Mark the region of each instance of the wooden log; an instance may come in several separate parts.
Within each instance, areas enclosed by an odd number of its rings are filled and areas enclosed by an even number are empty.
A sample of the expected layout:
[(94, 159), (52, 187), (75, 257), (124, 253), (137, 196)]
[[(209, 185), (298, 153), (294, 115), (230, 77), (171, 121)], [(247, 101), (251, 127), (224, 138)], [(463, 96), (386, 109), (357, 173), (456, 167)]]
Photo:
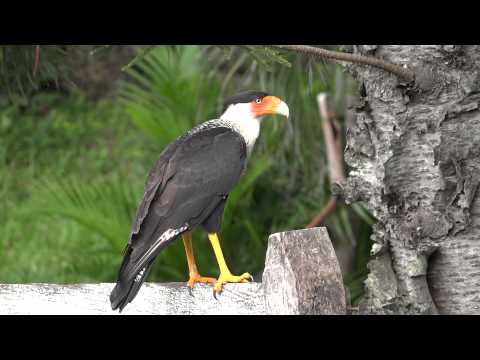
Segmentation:
[[(136, 298), (123, 310), (122, 315), (146, 315), (150, 314), (167, 315), (245, 314), (252, 315), (281, 314), (346, 314), (345, 296), (340, 269), (325, 227), (312, 229), (281, 233), (270, 236), (262, 283), (234, 284), (225, 284), (223, 293), (214, 298), (211, 285), (197, 284), (191, 295), (185, 283), (171, 283), (165, 284), (145, 283)], [(76, 314), (119, 315), (110, 308), (109, 295), (115, 284), (103, 283), (101, 284), (84, 284), (64, 285), (48, 284), (0, 285), (0, 314)]]
[(346, 299), (341, 270), (326, 228), (309, 229), (285, 232), (270, 236), (263, 279), (266, 304), (266, 313), (271, 314), (312, 314), (321, 315), (346, 314)]

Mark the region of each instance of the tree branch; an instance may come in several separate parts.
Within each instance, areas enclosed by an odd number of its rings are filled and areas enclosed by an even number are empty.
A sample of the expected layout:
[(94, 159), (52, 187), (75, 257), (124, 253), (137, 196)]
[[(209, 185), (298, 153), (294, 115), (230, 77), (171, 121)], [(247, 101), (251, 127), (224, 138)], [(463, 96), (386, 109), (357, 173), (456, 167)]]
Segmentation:
[(336, 197), (332, 197), (329, 201), (327, 205), (315, 216), (307, 226), (307, 228), (314, 228), (320, 226), (324, 221), (336, 208), (338, 204), (338, 201)]
[(315, 56), (319, 58), (336, 61), (342, 61), (360, 64), (367, 65), (382, 69), (410, 82), (414, 82), (415, 78), (414, 72), (408, 69), (395, 64), (390, 63), (378, 58), (354, 54), (333, 51), (306, 45), (270, 45), (271, 47), (293, 51)]
[(329, 109), (331, 108), (328, 103), (328, 97), (327, 93), (320, 93), (317, 97), (317, 101), (321, 117), (321, 124), (324, 137), (329, 169), (329, 175), (331, 184), (337, 183), (341, 183), (345, 181), (345, 177), (341, 137), (335, 134), (333, 130), (333, 124), (332, 120), (333, 116), (333, 111)]
[(35, 47), (35, 59), (33, 71), (33, 77), (36, 77), (36, 75), (40, 62), (40, 47), (41, 46), (37, 45)]
[[(343, 157), (341, 140), (340, 136), (335, 137), (332, 121), (331, 122), (332, 113), (329, 109), (326, 93), (320, 93), (317, 98), (319, 108), (320, 112), (322, 129), (324, 134), (329, 170), (330, 184), (345, 182), (345, 177)], [(307, 226), (307, 228), (319, 227), (324, 221), (336, 208), (338, 204), (338, 200), (336, 196), (333, 196), (328, 203), (311, 221)]]

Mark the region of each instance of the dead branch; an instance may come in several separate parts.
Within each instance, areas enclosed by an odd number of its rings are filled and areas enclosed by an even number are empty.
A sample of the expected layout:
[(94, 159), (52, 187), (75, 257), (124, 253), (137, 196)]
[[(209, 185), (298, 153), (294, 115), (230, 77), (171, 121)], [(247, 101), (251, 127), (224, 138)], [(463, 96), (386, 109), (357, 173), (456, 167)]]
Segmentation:
[[(333, 115), (332, 111), (329, 111), (328, 101), (328, 97), (326, 93), (320, 93), (317, 98), (319, 108), (321, 117), (321, 124), (324, 135), (329, 171), (330, 184), (338, 183), (342, 183), (345, 181), (345, 177), (341, 138), (339, 135), (335, 136), (333, 129), (333, 124), (332, 119)], [(308, 228), (319, 227), (324, 221), (336, 208), (338, 204), (338, 200), (336, 196), (333, 196), (328, 203), (311, 221), (307, 226)]]
[(342, 61), (372, 66), (386, 71), (396, 75), (401, 78), (411, 82), (415, 80), (415, 75), (413, 71), (403, 67), (383, 60), (378, 58), (356, 54), (354, 54), (332, 51), (316, 47), (304, 45), (269, 45), (276, 48), (298, 52), (317, 57), (323, 59), (337, 61)]
[(40, 46), (38, 45), (36, 45), (35, 50), (35, 61), (33, 71), (33, 77), (35, 77), (40, 63)]

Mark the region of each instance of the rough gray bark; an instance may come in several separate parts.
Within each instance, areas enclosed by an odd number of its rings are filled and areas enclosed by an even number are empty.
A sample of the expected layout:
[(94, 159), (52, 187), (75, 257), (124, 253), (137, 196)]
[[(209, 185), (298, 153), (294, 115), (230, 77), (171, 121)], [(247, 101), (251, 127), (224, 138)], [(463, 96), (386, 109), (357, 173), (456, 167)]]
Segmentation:
[(344, 189), (347, 202), (363, 201), (378, 221), (374, 229), (373, 257), (369, 264), (370, 273), (366, 282), (366, 297), (360, 308), (361, 313), (440, 314), (480, 314), (480, 199), (477, 192), (480, 178), (480, 45), (469, 45), (379, 46), (357, 46), (354, 51), (379, 57), (396, 64), (405, 65), (416, 72), (415, 86), (409, 86), (393, 75), (377, 69), (356, 65), (346, 65), (360, 84), (360, 97), (356, 109), (356, 123), (347, 133), (346, 162), (352, 168)]
[[(233, 284), (226, 284), (222, 293), (214, 300), (212, 286), (197, 284), (191, 295), (185, 283), (159, 284), (145, 283), (135, 300), (126, 307), (122, 314), (128, 315), (139, 314), (189, 315), (222, 314), (252, 315), (275, 314), (345, 314), (345, 296), (340, 269), (327, 232), (325, 228), (316, 228), (272, 235), (269, 240), (269, 245), (265, 271), (263, 277), (263, 283)], [(110, 308), (109, 295), (115, 284), (54, 285), (50, 284), (8, 285), (0, 285), (0, 314), (94, 314), (117, 315)]]

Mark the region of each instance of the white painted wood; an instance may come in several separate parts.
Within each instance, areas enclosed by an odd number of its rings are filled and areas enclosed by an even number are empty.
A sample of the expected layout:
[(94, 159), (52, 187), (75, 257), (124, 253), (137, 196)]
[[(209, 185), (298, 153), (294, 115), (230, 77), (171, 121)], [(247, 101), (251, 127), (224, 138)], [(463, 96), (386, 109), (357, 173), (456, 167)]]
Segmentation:
[[(134, 301), (127, 306), (121, 314), (126, 315), (178, 315), (265, 314), (264, 298), (260, 283), (238, 284), (228, 284), (224, 286), (224, 291), (214, 299), (212, 287), (204, 284), (197, 284), (191, 296), (185, 283), (171, 283), (167, 284), (145, 283)], [(0, 315), (10, 314), (29, 315), (120, 315), (110, 309), (109, 295), (115, 284), (103, 283), (101, 284), (65, 285), (45, 284), (11, 285), (0, 285)]]

